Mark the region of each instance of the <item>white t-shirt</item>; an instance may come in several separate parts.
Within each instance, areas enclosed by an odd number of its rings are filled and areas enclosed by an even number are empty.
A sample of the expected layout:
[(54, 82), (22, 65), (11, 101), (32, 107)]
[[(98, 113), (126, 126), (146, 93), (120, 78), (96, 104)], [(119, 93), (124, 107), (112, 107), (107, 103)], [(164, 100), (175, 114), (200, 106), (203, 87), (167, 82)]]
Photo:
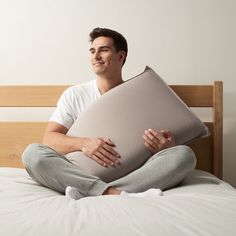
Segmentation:
[(55, 110), (50, 119), (50, 121), (53, 121), (62, 125), (68, 129), (69, 129), (80, 114), (82, 112), (90, 105), (99, 98), (101, 97), (101, 95), (98, 89), (97, 85), (96, 80), (91, 80), (91, 81), (70, 87), (64, 91), (57, 103), (57, 106)]

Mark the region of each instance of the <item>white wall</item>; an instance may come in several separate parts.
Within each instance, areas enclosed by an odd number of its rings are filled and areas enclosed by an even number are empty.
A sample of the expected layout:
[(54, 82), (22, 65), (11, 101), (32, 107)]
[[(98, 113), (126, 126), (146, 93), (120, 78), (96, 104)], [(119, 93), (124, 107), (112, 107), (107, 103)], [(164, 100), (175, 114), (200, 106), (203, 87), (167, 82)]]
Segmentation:
[[(96, 26), (112, 28), (123, 33), (129, 43), (129, 51), (128, 60), (124, 68), (124, 78), (127, 79), (142, 71), (147, 64), (152, 67), (170, 84), (206, 84), (211, 83), (215, 80), (224, 80), (224, 179), (236, 187), (236, 175), (235, 171), (236, 160), (234, 156), (236, 152), (236, 125), (235, 121), (236, 113), (236, 106), (232, 104), (236, 99), (236, 83), (233, 78), (236, 66), (236, 1), (232, 0), (132, 0), (126, 1), (102, 0), (0, 0), (0, 84), (71, 84), (83, 82), (94, 77), (90, 69), (88, 49), (89, 49), (88, 34)], [(5, 109), (0, 114), (3, 119), (6, 115)]]

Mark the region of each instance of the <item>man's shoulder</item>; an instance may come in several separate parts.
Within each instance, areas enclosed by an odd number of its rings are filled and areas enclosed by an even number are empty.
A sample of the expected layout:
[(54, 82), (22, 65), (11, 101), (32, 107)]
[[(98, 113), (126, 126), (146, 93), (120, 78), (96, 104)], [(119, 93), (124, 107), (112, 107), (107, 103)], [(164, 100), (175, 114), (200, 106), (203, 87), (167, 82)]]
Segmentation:
[(86, 93), (94, 90), (96, 84), (96, 80), (91, 80), (87, 82), (85, 82), (78, 84), (68, 87), (65, 91), (66, 94), (77, 94)]
[(96, 84), (96, 80), (92, 80), (85, 82), (71, 86), (66, 90), (73, 92), (72, 91), (76, 92), (81, 91), (85, 91), (89, 90), (94, 89)]

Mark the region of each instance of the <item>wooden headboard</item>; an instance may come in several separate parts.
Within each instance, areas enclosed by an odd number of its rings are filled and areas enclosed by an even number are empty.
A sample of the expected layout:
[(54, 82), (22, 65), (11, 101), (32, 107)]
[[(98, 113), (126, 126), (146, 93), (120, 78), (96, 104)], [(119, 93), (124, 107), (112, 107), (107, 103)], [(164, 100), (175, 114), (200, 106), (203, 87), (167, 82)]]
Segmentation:
[[(223, 81), (215, 81), (213, 85), (171, 85), (172, 89), (176, 92), (189, 107), (207, 107), (212, 108), (212, 121), (206, 123), (210, 130), (211, 134), (209, 137), (195, 141), (189, 145), (194, 151), (198, 159), (197, 168), (212, 173), (222, 179), (222, 151), (223, 129)], [(26, 122), (0, 121), (0, 166), (7, 167), (17, 167), (22, 168), (21, 155), (26, 146), (30, 143), (36, 142), (41, 143), (43, 135), (47, 122)], [(60, 95), (68, 86), (58, 86), (0, 86), (0, 107), (55, 107), (57, 101)]]

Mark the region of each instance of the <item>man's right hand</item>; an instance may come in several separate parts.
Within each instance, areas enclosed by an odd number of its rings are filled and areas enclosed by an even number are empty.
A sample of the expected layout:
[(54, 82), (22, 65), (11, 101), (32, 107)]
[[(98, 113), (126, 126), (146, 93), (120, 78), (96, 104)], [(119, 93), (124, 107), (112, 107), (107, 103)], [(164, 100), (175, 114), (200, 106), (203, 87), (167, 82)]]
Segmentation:
[(106, 138), (85, 138), (82, 149), (81, 149), (84, 154), (101, 165), (105, 167), (112, 166), (116, 166), (114, 165), (119, 164), (119, 160), (120, 156), (114, 149), (113, 147), (115, 146), (110, 139)]

